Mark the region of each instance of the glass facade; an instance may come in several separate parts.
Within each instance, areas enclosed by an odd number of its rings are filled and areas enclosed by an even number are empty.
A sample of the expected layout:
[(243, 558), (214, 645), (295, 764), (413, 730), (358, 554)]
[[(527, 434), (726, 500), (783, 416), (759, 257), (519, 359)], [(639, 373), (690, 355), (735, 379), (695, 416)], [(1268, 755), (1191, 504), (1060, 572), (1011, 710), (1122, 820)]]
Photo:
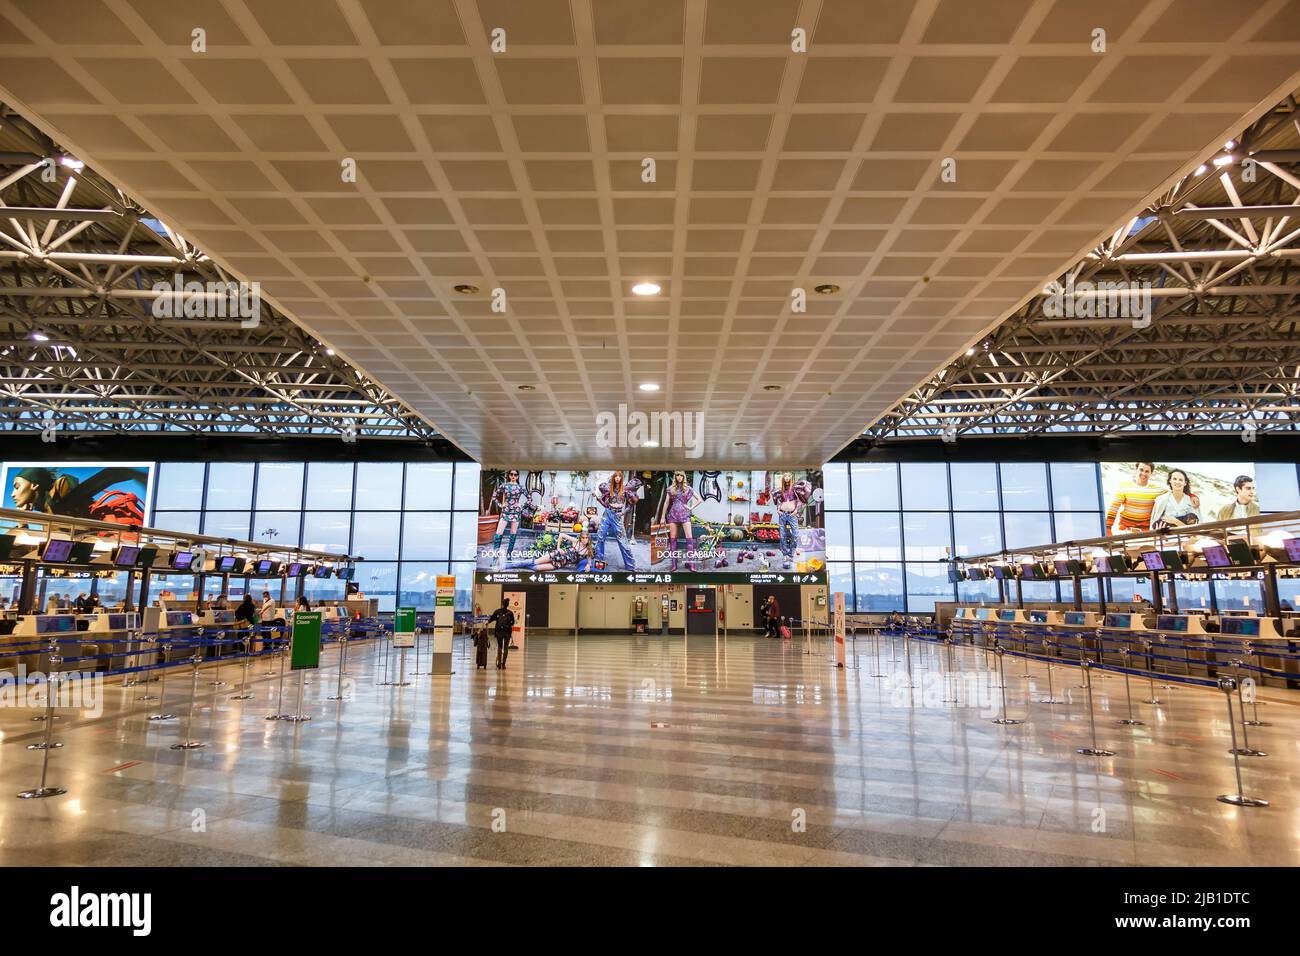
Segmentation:
[[(843, 590), (847, 606), (862, 611), (899, 611), (922, 614), (933, 610), (936, 601), (997, 599), (996, 581), (950, 583), (943, 559), (1102, 536), (1104, 517), (1100, 468), (1097, 462), (864, 462), (826, 464), (823, 469), (826, 508), (827, 560), (832, 590)], [(1266, 511), (1300, 510), (1296, 465), (1288, 463), (1256, 464), (1259, 485), (1267, 488)], [(1058, 582), (1023, 582), (1025, 600), (1072, 600), (1072, 587), (1058, 595)], [(1114, 582), (1114, 598), (1126, 600), (1143, 591), (1144, 581), (1125, 578)], [(1227, 587), (1235, 604), (1258, 600), (1258, 586)], [(1084, 600), (1096, 600), (1096, 582), (1084, 582)], [(1300, 587), (1287, 580), (1282, 598)], [(1201, 600), (1199, 592), (1189, 591), (1196, 603)]]
[[(356, 579), (363, 594), (379, 599), (381, 611), (391, 612), (399, 601), (432, 610), (437, 575), (457, 574), (457, 610), (470, 610), (477, 531), (479, 466), (473, 463), (329, 462), (160, 462), (150, 523), (155, 527), (362, 556)], [(307, 596), (335, 596), (341, 585), (336, 579), (305, 580)], [(193, 578), (176, 584), (186, 591), (192, 589)], [(254, 581), (255, 595), (263, 587)]]

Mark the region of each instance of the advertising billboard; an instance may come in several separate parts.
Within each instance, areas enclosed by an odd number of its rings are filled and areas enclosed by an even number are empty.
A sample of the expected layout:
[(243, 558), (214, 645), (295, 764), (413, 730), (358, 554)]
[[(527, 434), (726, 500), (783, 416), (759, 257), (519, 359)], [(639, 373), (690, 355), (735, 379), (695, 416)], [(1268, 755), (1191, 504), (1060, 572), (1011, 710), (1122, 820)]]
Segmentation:
[(3, 489), (3, 508), (63, 515), (128, 525), (143, 525), (148, 514), (153, 484), (154, 465), (150, 463), (6, 462), (0, 475), (0, 485)]
[(808, 583), (825, 582), (824, 494), (820, 469), (627, 471), (569, 471), (484, 468), (481, 474), (477, 571), (491, 581), (665, 582), (740, 579)]
[(1266, 506), (1268, 488), (1259, 488), (1255, 483), (1256, 466), (1248, 462), (1195, 462), (1181, 463), (1144, 461), (1140, 462), (1101, 462), (1103, 492), (1105, 499), (1105, 534), (1120, 534), (1189, 526), (1195, 524), (1258, 515)]

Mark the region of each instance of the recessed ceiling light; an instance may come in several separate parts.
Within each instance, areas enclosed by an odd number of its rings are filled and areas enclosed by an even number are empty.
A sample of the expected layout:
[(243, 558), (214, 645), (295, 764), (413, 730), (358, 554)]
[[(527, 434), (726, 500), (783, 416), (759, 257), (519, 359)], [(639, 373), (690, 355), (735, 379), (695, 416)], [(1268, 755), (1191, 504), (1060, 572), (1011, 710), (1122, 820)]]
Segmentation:
[(1234, 160), (1234, 157), (1230, 154), (1226, 154), (1217, 157), (1212, 160), (1213, 166), (1220, 167), (1231, 164)]
[(971, 356), (975, 354), (975, 348), (974, 347), (967, 349), (966, 354), (967, 356)]
[(775, 392), (783, 390), (783, 386), (778, 384), (770, 384), (762, 386), (764, 391)]
[(333, 349), (331, 348), (326, 348), (326, 354), (329, 356), (333, 356), (335, 353)]
[(659, 442), (651, 440), (647, 440), (642, 443), (642, 447), (653, 448), (659, 447)]
[(650, 296), (659, 294), (661, 291), (661, 286), (653, 282), (645, 281), (632, 286), (632, 292), (637, 295), (642, 296)]
[(840, 291), (840, 286), (832, 283), (828, 283), (815, 286), (814, 291), (819, 294), (826, 295), (830, 295)]
[(478, 287), (471, 284), (458, 284), (453, 287), (454, 291), (463, 295), (472, 295), (476, 294), (480, 291)]
[(535, 386), (528, 384), (522, 384), (517, 386), (517, 389), (521, 391), (535, 391)]
[(655, 392), (660, 390), (660, 385), (653, 382), (646, 382), (639, 385), (639, 390), (647, 392)]
[(1201, 164), (1201, 166), (1196, 170), (1194, 175), (1199, 176), (1204, 174), (1208, 170), (1208, 166), (1205, 164)]
[(1226, 150), (1231, 150), (1235, 148), (1236, 144), (1235, 140), (1231, 139), (1226, 141), (1223, 148)]
[(41, 342), (45, 342), (49, 341), (49, 336), (39, 332), (33, 332), (31, 337), (34, 341)]

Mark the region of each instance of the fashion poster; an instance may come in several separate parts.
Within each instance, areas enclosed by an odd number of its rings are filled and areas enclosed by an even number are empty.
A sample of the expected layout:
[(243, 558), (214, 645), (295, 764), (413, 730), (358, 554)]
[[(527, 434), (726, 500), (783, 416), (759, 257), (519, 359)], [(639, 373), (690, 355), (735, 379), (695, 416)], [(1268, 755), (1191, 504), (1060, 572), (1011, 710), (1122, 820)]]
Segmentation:
[(154, 466), (150, 463), (92, 463), (6, 462), (3, 467), (4, 508), (84, 518), (126, 525), (143, 525), (148, 514)]
[(481, 474), (478, 570), (700, 572), (746, 574), (771, 571), (816, 572), (825, 570), (824, 494), (820, 469), (625, 471), (566, 471), (484, 468)]

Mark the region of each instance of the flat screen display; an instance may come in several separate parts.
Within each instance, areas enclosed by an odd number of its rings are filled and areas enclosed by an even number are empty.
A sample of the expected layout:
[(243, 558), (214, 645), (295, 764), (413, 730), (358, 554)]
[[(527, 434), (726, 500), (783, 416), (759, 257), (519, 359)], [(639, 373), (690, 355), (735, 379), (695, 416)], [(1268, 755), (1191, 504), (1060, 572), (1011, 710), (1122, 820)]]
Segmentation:
[(85, 564), (90, 562), (94, 552), (94, 542), (74, 542), (68, 561), (71, 563), (78, 564)]
[(1126, 555), (1107, 555), (1106, 562), (1111, 571), (1117, 573), (1121, 573), (1129, 570), (1129, 562)]
[(47, 542), (41, 553), (41, 561), (55, 563), (67, 562), (72, 552), (74, 541), (54, 539)]
[(1104, 626), (1108, 628), (1129, 628), (1131, 625), (1131, 619), (1132, 615), (1121, 613), (1107, 613), (1104, 619)]
[(235, 570), (237, 560), (234, 556), (228, 555), (218, 557), (216, 570), (221, 573), (229, 573)]
[(147, 568), (152, 566), (156, 558), (158, 552), (158, 548), (148, 547), (143, 547), (140, 551), (138, 562), (139, 566), (143, 568)]
[(317, 578), (327, 578), (332, 574), (332, 569), (326, 565), (317, 565), (312, 572), (313, 576)]
[(1087, 612), (1065, 611), (1063, 618), (1064, 623), (1073, 626), (1087, 626)]
[(266, 559), (262, 559), (257, 561), (254, 567), (254, 573), (260, 576), (268, 575), (273, 573), (273, 568), (276, 563), (272, 560)]
[(1246, 541), (1241, 540), (1228, 541), (1227, 549), (1234, 565), (1250, 566), (1256, 563), (1256, 559), (1250, 546)]
[(0, 535), (0, 560), (8, 558), (16, 541), (16, 536), (12, 535)]
[(133, 567), (136, 563), (140, 553), (139, 547), (125, 545), (118, 548), (114, 555), (113, 564), (118, 567)]
[(1159, 615), (1157, 619), (1157, 629), (1162, 631), (1183, 632), (1187, 632), (1189, 628), (1188, 617), (1181, 615)]
[(1284, 546), (1289, 561), (1300, 562), (1300, 537), (1284, 539)]
[(1166, 570), (1165, 563), (1161, 552), (1152, 551), (1150, 552), (1143, 552), (1141, 555), (1145, 569), (1149, 571), (1159, 571)]
[(289, 564), (286, 573), (287, 577), (295, 577), (303, 575), (306, 570), (306, 566), (302, 563), (294, 562)]
[(1001, 609), (997, 612), (999, 620), (1006, 622), (1012, 622), (1016, 620), (1016, 612), (1013, 610), (1005, 609)]
[(60, 633), (76, 631), (76, 618), (70, 614), (38, 616), (37, 621), (37, 633)]
[(1261, 633), (1261, 620), (1257, 617), (1224, 617), (1221, 623), (1221, 633), (1239, 636), (1259, 637)]
[(1034, 580), (1039, 579), (1038, 566), (1032, 563), (1021, 563), (1022, 577), (1025, 579)]
[(336, 577), (345, 580), (353, 580), (355, 573), (355, 568), (348, 567), (350, 568), (341, 568), (336, 570)]
[(981, 581), (986, 580), (988, 576), (985, 568), (973, 567), (967, 569), (967, 576), (970, 581)]
[(503, 583), (534, 572), (561, 573), (565, 582), (636, 583), (651, 575), (654, 582), (709, 580), (800, 583), (826, 582), (825, 496), (821, 469), (757, 470), (629, 470), (556, 471), (508, 468), (481, 470), (476, 571)]
[(182, 551), (174, 553), (170, 566), (173, 570), (182, 571), (190, 571), (194, 557), (193, 552), (187, 551)]
[(1208, 567), (1229, 567), (1232, 563), (1231, 559), (1226, 548), (1220, 545), (1208, 545), (1203, 548), (1202, 554)]
[(948, 579), (950, 583), (956, 583), (964, 579), (961, 569), (954, 567), (950, 567), (947, 572)]
[(1162, 559), (1166, 568), (1171, 571), (1182, 571), (1185, 567), (1182, 552), (1175, 550), (1166, 550), (1161, 552)]
[(1046, 624), (1048, 621), (1048, 612), (1039, 610), (1031, 610), (1027, 612), (1027, 619), (1033, 623)]
[(0, 466), (0, 493), (3, 507), (45, 512), (50, 514), (91, 519), (123, 525), (141, 526), (149, 511), (154, 469), (153, 463), (125, 462), (104, 462), (89, 464), (82, 462), (7, 462)]
[(1004, 580), (1005, 574), (1007, 570), (1004, 566), (998, 565), (993, 565), (992, 570), (994, 579), (1001, 581)]

